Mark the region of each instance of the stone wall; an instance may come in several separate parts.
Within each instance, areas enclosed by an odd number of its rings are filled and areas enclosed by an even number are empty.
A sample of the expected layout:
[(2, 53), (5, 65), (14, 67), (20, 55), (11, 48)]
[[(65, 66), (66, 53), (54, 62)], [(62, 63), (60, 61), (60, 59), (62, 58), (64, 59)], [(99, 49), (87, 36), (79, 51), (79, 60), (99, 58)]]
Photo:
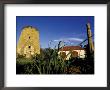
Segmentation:
[(30, 26), (26, 27), (24, 27), (21, 33), (17, 46), (17, 53), (21, 55), (28, 57), (26, 58), (33, 56), (31, 55), (40, 54), (40, 50), (39, 35), (39, 31), (37, 29)]

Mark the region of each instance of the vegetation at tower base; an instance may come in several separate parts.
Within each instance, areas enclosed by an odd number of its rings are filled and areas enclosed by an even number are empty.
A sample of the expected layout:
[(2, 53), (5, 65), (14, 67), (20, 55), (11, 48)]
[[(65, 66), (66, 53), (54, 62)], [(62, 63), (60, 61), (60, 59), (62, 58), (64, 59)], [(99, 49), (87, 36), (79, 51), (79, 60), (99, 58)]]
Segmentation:
[[(44, 49), (42, 49), (40, 50), (40, 54), (37, 54), (30, 58), (25, 58), (24, 56), (20, 55), (19, 54), (17, 58), (16, 61), (17, 59), (16, 68), (16, 73), (19, 74), (94, 74), (94, 56), (93, 52), (91, 55), (86, 54), (86, 56), (84, 60), (83, 60), (80, 58), (75, 57), (75, 58), (71, 56), (69, 59), (70, 60), (64, 60), (64, 57), (59, 57), (58, 53), (60, 48), (62, 47), (60, 47), (61, 43), (60, 45), (61, 42), (59, 42), (57, 49), (48, 48)], [(89, 47), (85, 46), (86, 50), (88, 50), (88, 48)]]

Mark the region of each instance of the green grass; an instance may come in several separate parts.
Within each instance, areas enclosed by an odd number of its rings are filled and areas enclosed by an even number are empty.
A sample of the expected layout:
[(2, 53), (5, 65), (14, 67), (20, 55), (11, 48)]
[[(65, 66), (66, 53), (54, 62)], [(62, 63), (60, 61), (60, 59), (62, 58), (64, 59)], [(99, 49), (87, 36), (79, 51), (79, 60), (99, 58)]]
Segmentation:
[(25, 58), (20, 58), (16, 60), (16, 63), (19, 64), (24, 64), (33, 63), (35, 62), (31, 59)]

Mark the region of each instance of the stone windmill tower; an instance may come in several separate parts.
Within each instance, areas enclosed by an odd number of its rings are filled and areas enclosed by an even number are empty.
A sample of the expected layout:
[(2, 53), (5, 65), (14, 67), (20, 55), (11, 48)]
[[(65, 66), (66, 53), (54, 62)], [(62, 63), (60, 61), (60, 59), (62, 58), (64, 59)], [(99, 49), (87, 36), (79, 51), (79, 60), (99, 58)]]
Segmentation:
[(25, 56), (26, 58), (30, 58), (31, 56), (36, 54), (40, 54), (40, 50), (39, 35), (39, 31), (35, 28), (34, 28), (31, 26), (27, 26), (25, 27), (24, 27), (21, 33), (17, 46), (17, 54)]

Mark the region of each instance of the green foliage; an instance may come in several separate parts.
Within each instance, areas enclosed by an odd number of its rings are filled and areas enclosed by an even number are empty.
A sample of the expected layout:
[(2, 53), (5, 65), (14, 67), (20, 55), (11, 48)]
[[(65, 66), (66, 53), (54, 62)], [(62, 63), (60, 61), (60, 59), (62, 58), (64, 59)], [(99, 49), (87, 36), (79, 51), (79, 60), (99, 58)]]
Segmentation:
[(60, 48), (61, 48), (60, 45), (61, 42), (59, 42), (58, 47), (58, 49), (54, 49), (48, 48), (46, 49), (42, 49), (40, 54), (39, 55), (37, 54), (31, 58), (30, 59), (26, 59), (26, 58), (22, 56), (18, 56), (16, 62), (16, 71), (17, 69), (16, 73), (19, 74), (94, 74), (94, 63), (93, 59), (94, 55), (93, 55), (90, 57), (89, 58), (87, 57), (83, 60), (80, 58), (72, 57), (68, 60), (64, 60), (64, 58), (63, 57), (59, 57), (58, 53)]

